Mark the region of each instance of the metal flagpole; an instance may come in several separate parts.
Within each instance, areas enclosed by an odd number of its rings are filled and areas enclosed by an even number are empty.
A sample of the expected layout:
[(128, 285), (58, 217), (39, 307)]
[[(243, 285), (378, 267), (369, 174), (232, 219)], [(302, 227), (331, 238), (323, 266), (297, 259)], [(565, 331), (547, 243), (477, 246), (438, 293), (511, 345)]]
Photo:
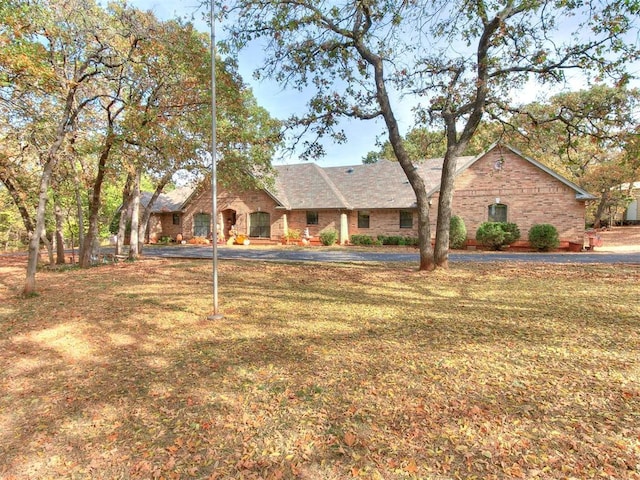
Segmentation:
[(210, 320), (215, 320), (222, 319), (223, 315), (219, 313), (218, 306), (218, 266), (217, 249), (218, 235), (217, 192), (217, 145), (216, 94), (216, 76), (215, 72), (216, 54), (214, 4), (215, 0), (210, 0), (211, 47), (211, 95), (212, 117), (212, 137), (211, 158), (212, 162), (211, 171), (212, 209), (212, 222), (214, 231), (212, 235), (213, 251), (213, 314), (207, 317)]

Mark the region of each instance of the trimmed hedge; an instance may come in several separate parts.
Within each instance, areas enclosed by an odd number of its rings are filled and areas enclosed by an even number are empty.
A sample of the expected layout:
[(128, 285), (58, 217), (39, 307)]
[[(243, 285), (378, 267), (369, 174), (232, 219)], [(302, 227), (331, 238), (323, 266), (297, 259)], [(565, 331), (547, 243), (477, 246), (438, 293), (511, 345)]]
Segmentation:
[(355, 234), (351, 236), (350, 243), (353, 245), (364, 245), (368, 246), (377, 244), (377, 242), (372, 236), (368, 235), (365, 235)]
[(548, 251), (558, 247), (560, 243), (559, 240), (559, 235), (557, 230), (552, 224), (536, 224), (531, 227), (528, 234), (528, 239), (531, 247), (539, 251)]
[(515, 223), (497, 222), (483, 222), (477, 230), (476, 235), (476, 240), (485, 246), (496, 250), (500, 250), (514, 242), (520, 238), (520, 231)]
[(402, 246), (406, 245), (409, 246), (413, 246), (418, 245), (419, 241), (417, 237), (412, 237), (406, 236), (408, 237), (398, 236), (390, 236), (378, 235), (377, 239), (380, 245), (398, 245)]
[(338, 237), (338, 233), (334, 228), (330, 228), (320, 232), (319, 236), (320, 240), (323, 245), (328, 246), (334, 245), (337, 241)]
[(465, 246), (467, 238), (467, 232), (466, 227), (462, 218), (456, 215), (451, 217), (450, 223), (449, 242), (449, 247), (453, 249), (461, 249)]

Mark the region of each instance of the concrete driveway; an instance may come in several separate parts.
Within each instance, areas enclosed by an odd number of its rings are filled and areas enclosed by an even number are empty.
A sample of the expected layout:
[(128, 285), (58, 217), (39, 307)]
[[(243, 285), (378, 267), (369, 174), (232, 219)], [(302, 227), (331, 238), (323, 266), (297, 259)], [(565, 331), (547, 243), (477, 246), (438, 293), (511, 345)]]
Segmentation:
[[(263, 247), (222, 245), (218, 247), (218, 258), (222, 260), (229, 259), (244, 260), (305, 262), (407, 262), (418, 263), (419, 257), (418, 252), (382, 252), (378, 249), (374, 251), (356, 248), (320, 247), (299, 248), (295, 247)], [(553, 253), (522, 253), (477, 251), (473, 252), (452, 252), (449, 256), (450, 262), (528, 262), (551, 263), (573, 263), (640, 264), (640, 248), (628, 250), (613, 250), (572, 253), (565, 252)], [(194, 246), (190, 245), (170, 246), (157, 246), (145, 245), (142, 254), (147, 257), (212, 259), (213, 246)]]

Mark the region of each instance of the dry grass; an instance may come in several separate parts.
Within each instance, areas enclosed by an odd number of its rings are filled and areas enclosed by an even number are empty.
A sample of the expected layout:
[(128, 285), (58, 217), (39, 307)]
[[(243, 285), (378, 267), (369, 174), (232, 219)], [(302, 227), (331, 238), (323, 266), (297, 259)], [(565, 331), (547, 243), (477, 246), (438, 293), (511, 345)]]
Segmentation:
[(205, 320), (211, 306), (210, 263), (194, 261), (149, 260), (90, 269), (39, 273), (40, 296), (26, 300), (16, 296), (24, 274), (20, 263), (0, 265), (0, 478), (146, 479), (151, 478), (289, 479), (404, 478), (443, 479), (470, 478), (640, 478), (640, 309), (636, 290), (640, 276), (637, 267), (455, 264), (449, 271), (424, 275), (402, 265), (291, 265), (241, 262), (220, 264), (220, 298), (224, 319), (215, 323)]

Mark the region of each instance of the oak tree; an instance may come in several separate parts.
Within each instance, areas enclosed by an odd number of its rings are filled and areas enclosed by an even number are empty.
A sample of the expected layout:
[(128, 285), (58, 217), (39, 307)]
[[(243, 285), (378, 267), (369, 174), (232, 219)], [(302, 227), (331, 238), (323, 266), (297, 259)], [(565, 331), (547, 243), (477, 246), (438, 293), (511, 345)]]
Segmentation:
[[(255, 73), (259, 77), (268, 77), (285, 86), (310, 93), (307, 113), (291, 119), (292, 123), (317, 136), (331, 135), (339, 141), (345, 140), (339, 124), (342, 118), (373, 119), (382, 117), (394, 153), (416, 195), (419, 223), (421, 270), (447, 266), (449, 229), (456, 162), (473, 136), (486, 112), (496, 117), (514, 102), (511, 92), (525, 88), (532, 79), (550, 85), (564, 82), (566, 71), (588, 71), (620, 81), (627, 59), (637, 59), (637, 2), (600, 1), (486, 0), (460, 1), (366, 0), (325, 1), (307, 0), (232, 0), (218, 2), (218, 10), (229, 16), (229, 48), (242, 48), (252, 44), (264, 48), (268, 55)], [(446, 144), (438, 202), (435, 250), (430, 247), (429, 200), (423, 180), (417, 173), (403, 140), (397, 116), (401, 106), (408, 103), (415, 108), (417, 124), (445, 130)], [(306, 156), (323, 153), (313, 137), (302, 144)]]

